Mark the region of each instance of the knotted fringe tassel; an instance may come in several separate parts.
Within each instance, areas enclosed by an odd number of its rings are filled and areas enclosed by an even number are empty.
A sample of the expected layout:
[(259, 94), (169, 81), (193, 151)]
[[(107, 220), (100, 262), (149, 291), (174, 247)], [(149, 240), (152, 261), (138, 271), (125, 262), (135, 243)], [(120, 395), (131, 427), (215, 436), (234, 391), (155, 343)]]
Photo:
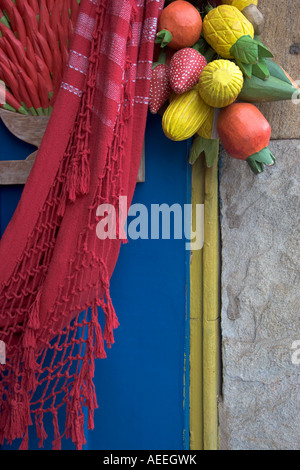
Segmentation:
[(88, 430), (93, 430), (95, 426), (94, 423), (94, 410), (98, 408), (98, 405), (96, 395), (95, 387), (92, 378), (90, 378), (89, 381), (87, 389), (88, 393), (87, 397), (88, 415)]
[[(86, 343), (86, 348), (81, 368), (78, 376), (70, 392), (71, 400), (67, 402), (66, 431), (66, 437), (72, 439), (79, 451), (86, 442), (84, 434), (84, 415), (82, 409), (83, 405), (88, 408), (88, 430), (94, 430), (94, 410), (98, 408), (96, 393), (93, 381), (95, 369), (95, 358), (99, 353), (103, 358), (103, 353), (105, 354), (102, 335), (97, 315), (97, 306), (95, 303), (92, 309), (92, 315), (88, 330), (88, 337)], [(98, 333), (99, 338), (95, 339)]]
[(52, 409), (51, 412), (52, 412), (53, 420), (54, 436), (54, 440), (52, 444), (53, 448), (53, 450), (61, 450), (61, 438), (59, 430), (58, 419), (57, 409)]
[(95, 345), (94, 349), (95, 357), (97, 360), (98, 358), (103, 359), (107, 357), (104, 346), (104, 341), (102, 333), (101, 325), (99, 324), (98, 315), (98, 311), (97, 304), (95, 304), (92, 308), (92, 316), (91, 323), (94, 328)]
[(94, 327), (93, 321), (89, 324), (87, 344), (87, 348), (82, 369), (83, 379), (85, 386), (83, 390), (83, 394), (85, 401), (85, 405), (88, 409), (88, 430), (94, 430), (94, 410), (98, 408), (95, 387), (93, 381), (95, 370), (94, 345)]
[(37, 368), (36, 355), (36, 331), (40, 328), (39, 313), (40, 299), (41, 295), (41, 291), (39, 291), (35, 300), (30, 310), (27, 325), (26, 325), (23, 337), (23, 356), (22, 358), (25, 376), (24, 378), (27, 391), (32, 390), (36, 387), (36, 372)]
[(82, 152), (82, 153), (80, 161), (76, 190), (76, 192), (77, 196), (84, 195), (89, 193), (90, 183), (90, 170), (89, 159), (90, 151), (86, 149)]
[(39, 440), (38, 446), (41, 448), (42, 446), (43, 448), (43, 442), (45, 438), (46, 440), (48, 436), (44, 428), (43, 419), (43, 413), (39, 413), (41, 414), (35, 414), (35, 421), (37, 437)]
[(72, 442), (76, 445), (77, 450), (82, 450), (83, 445), (86, 444), (84, 433), (84, 415), (82, 411), (82, 400), (80, 396), (80, 389), (82, 385), (82, 375), (80, 370), (79, 376), (73, 384), (73, 386), (70, 392), (71, 400), (68, 400), (67, 404), (66, 417), (66, 439), (71, 438)]
[(11, 444), (14, 439), (23, 438), (22, 445), (23, 450), (24, 449), (28, 448), (28, 426), (32, 424), (30, 414), (30, 410), (28, 394), (25, 390), (17, 393), (7, 404), (7, 408), (5, 411), (5, 417), (6, 421), (4, 429), (4, 434), (6, 438), (7, 442)]
[(76, 187), (78, 175), (78, 162), (77, 158), (74, 158), (68, 170), (66, 185), (68, 195), (68, 199), (72, 202), (75, 202), (76, 198)]
[(68, 172), (66, 184), (68, 196), (68, 198), (71, 202), (75, 202), (76, 198), (80, 196), (88, 194), (90, 185), (90, 169), (88, 157), (89, 153), (88, 149), (84, 149), (80, 154), (75, 157), (72, 163)]
[(109, 282), (108, 277), (104, 280), (104, 284), (105, 300), (101, 301), (101, 306), (104, 312), (105, 316), (105, 326), (104, 330), (103, 337), (106, 342), (108, 348), (111, 348), (111, 345), (114, 344), (114, 337), (113, 330), (119, 326), (119, 322), (117, 317), (111, 300), (109, 288)]
[(21, 444), (19, 448), (19, 450), (28, 450), (29, 442), (29, 440), (28, 427), (25, 432), (24, 438), (22, 440)]
[(58, 217), (63, 217), (66, 209), (67, 201), (68, 196), (67, 193), (66, 185), (64, 185), (61, 192), (60, 199), (57, 211)]

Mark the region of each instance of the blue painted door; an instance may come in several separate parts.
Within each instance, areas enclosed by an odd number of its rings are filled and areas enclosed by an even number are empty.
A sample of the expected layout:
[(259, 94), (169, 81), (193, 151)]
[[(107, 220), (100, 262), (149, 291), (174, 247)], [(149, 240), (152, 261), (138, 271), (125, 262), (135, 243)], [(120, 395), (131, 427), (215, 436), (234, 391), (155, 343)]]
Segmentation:
[[(164, 450), (177, 450), (188, 449), (189, 424), (188, 381), (188, 287), (189, 253), (185, 248), (185, 239), (173, 239), (171, 225), (171, 239), (145, 239), (129, 240), (128, 244), (122, 246), (119, 259), (111, 281), (111, 295), (121, 326), (115, 331), (115, 343), (109, 351), (107, 359), (96, 361), (95, 382), (99, 407), (95, 412), (95, 430), (86, 432), (87, 440), (86, 449), (99, 450)], [(133, 203), (145, 204), (151, 214), (151, 204), (186, 204), (190, 204), (190, 173), (187, 161), (187, 142), (171, 142), (162, 134), (160, 117), (149, 115), (146, 133), (146, 182), (137, 185)], [(30, 153), (31, 147), (15, 139), (1, 124), (0, 129), (1, 146), (0, 159), (22, 159)], [(1, 232), (3, 232), (16, 206), (21, 193), (22, 187), (0, 187), (0, 212)], [(51, 448), (52, 436), (51, 423), (45, 423), (49, 438), (45, 443), (45, 448)], [(32, 428), (30, 448), (36, 449), (38, 444)], [(63, 449), (72, 448), (71, 443), (64, 441)]]

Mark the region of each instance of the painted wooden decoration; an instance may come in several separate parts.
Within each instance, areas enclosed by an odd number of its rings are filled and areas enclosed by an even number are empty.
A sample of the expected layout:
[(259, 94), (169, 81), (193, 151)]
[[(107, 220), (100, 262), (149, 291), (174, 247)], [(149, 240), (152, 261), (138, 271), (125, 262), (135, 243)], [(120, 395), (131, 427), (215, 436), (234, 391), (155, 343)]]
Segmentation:
[(160, 109), (164, 105), (171, 95), (172, 91), (169, 80), (169, 67), (164, 63), (156, 63), (158, 64), (153, 64), (150, 83), (149, 98), (149, 109), (152, 114), (157, 114)]
[(252, 24), (254, 28), (255, 35), (259, 35), (262, 33), (264, 26), (264, 17), (260, 10), (257, 8), (258, 0), (223, 0), (221, 3), (231, 5), (239, 9), (243, 14)]
[(183, 93), (189, 90), (197, 84), (200, 76), (207, 64), (206, 58), (195, 49), (193, 48), (183, 48), (176, 52), (172, 57), (170, 63), (169, 79), (172, 90), (177, 94)]
[(239, 96), (239, 99), (243, 101), (258, 103), (288, 100), (297, 99), (300, 94), (300, 90), (297, 91), (298, 86), (291, 78), (284, 69), (277, 64), (273, 59), (265, 59), (270, 73), (270, 76), (265, 80), (254, 76), (250, 79), (245, 76), (243, 87)]
[(210, 62), (205, 68), (201, 74), (199, 81), (199, 91), (200, 95), (205, 102), (212, 107), (219, 108), (227, 106), (234, 102), (239, 95), (244, 83), (243, 74), (240, 68), (235, 64), (228, 60), (222, 59)]
[[(2, 121), (11, 133), (23, 141), (32, 144), (38, 148), (41, 142), (49, 120), (49, 116), (32, 116), (19, 114), (1, 109), (0, 112), (0, 117)], [(0, 185), (25, 184), (34, 162), (37, 151), (35, 151), (24, 160), (9, 160), (0, 162)]]
[(265, 165), (271, 166), (275, 164), (275, 159), (268, 147), (271, 135), (271, 127), (268, 122), (257, 108), (253, 105), (249, 103), (235, 103), (223, 109), (220, 114), (217, 124), (217, 129), (221, 140), (227, 153), (233, 158), (247, 161), (253, 171), (257, 174), (262, 172)]
[(272, 57), (272, 54), (261, 42), (254, 39), (254, 29), (252, 23), (235, 7), (231, 5), (221, 5), (216, 8), (212, 8), (204, 18), (203, 23), (203, 34), (205, 39), (216, 52), (223, 58), (230, 59), (234, 58), (237, 64), (246, 76), (250, 77), (258, 73), (263, 74), (266, 78), (268, 75), (268, 70), (264, 61), (264, 57)]
[(211, 108), (203, 101), (198, 92), (198, 90), (192, 89), (180, 95), (176, 95), (169, 105), (163, 116), (162, 124), (165, 135), (172, 140), (176, 141), (185, 140), (193, 136), (205, 121)]
[[(209, 3), (203, 2), (200, 9), (202, 17), (203, 33), (197, 42), (191, 47), (187, 48), (183, 46), (175, 52), (166, 47), (172, 54), (169, 60), (169, 83), (173, 91), (167, 102), (158, 112), (163, 115), (162, 124), (166, 136), (172, 140), (183, 140), (193, 137), (189, 161), (193, 165), (200, 155), (204, 153), (207, 166), (211, 167), (218, 156), (220, 137), (216, 131), (217, 113), (236, 102), (257, 103), (280, 101), (300, 101), (300, 92), (298, 83), (274, 60), (272, 54), (257, 34), (263, 32), (264, 18), (257, 8), (258, 0), (216, 0)], [(262, 172), (265, 165), (273, 165), (276, 161), (269, 151), (264, 151), (253, 160), (250, 153), (247, 157), (251, 168), (256, 174)], [(196, 106), (191, 107), (188, 99), (196, 89), (203, 101)], [(207, 64), (198, 74), (197, 65), (197, 53), (205, 58)], [(196, 132), (194, 128), (207, 110), (207, 104), (210, 109)], [(178, 54), (186, 59), (179, 62), (179, 67), (172, 67)], [(253, 113), (252, 119), (261, 114), (257, 108), (249, 106)], [(263, 134), (266, 120), (258, 119), (262, 127), (256, 131)], [(168, 2), (166, 13), (177, 4), (186, 2)], [(169, 29), (176, 28), (176, 19), (170, 17)], [(160, 30), (157, 34), (159, 43), (162, 39)], [(249, 132), (252, 133), (252, 123), (249, 121)], [(194, 51), (190, 54), (185, 57), (185, 51)], [(186, 126), (188, 118), (193, 126)], [(161, 46), (171, 45), (163, 41)], [(194, 58), (189, 63), (189, 55)], [(246, 125), (244, 129), (246, 135), (248, 130)], [(244, 159), (240, 155), (234, 158)]]
[(202, 29), (202, 19), (200, 14), (196, 8), (187, 1), (179, 0), (165, 7), (159, 19), (157, 37), (156, 42), (160, 44), (162, 48), (167, 45), (171, 48), (177, 50), (183, 48), (192, 46), (199, 40)]

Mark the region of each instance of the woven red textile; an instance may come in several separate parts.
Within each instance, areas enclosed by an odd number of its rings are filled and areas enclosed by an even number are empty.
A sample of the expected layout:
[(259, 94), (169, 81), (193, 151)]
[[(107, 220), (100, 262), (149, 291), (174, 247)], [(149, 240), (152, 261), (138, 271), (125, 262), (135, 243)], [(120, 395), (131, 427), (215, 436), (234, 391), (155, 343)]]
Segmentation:
[[(114, 342), (113, 331), (118, 325), (109, 292), (109, 281), (117, 260), (121, 243), (119, 239), (99, 240), (96, 234), (97, 208), (102, 203), (113, 204), (118, 212), (119, 196), (127, 196), (129, 207), (135, 187), (145, 129), (154, 41), (159, 13), (163, 5), (162, 0), (82, 0), (68, 63), (52, 115), (33, 168), (15, 213), (1, 240), (0, 247), (0, 339), (6, 343), (6, 365), (0, 366), (0, 443), (22, 438), (21, 450), (28, 448), (28, 426), (35, 423), (41, 447), (46, 436), (43, 423), (46, 412), (52, 414), (55, 438), (52, 447), (59, 450), (63, 436), (71, 439), (80, 450), (85, 442), (83, 406), (88, 408), (88, 428), (93, 429), (93, 413), (97, 403), (93, 382), (95, 358), (105, 358), (105, 341), (108, 348)], [(57, 413), (66, 408), (66, 420), (64, 429), (59, 429)], [(98, 320), (98, 306), (102, 307), (106, 324), (102, 331)]]

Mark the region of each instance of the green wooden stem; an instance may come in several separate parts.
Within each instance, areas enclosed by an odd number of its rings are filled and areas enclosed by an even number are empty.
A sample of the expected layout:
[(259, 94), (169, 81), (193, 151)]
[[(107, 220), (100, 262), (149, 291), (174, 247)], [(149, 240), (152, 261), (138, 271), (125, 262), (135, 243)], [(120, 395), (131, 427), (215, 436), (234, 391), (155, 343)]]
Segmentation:
[(158, 32), (156, 36), (155, 43), (160, 44), (161, 47), (163, 48), (169, 44), (172, 40), (172, 34), (167, 30), (162, 30)]
[(263, 172), (264, 170), (264, 165), (271, 166), (273, 166), (276, 162), (274, 155), (273, 155), (268, 147), (265, 147), (265, 148), (258, 152), (248, 157), (246, 160), (249, 165), (251, 169), (255, 174), (259, 174)]

